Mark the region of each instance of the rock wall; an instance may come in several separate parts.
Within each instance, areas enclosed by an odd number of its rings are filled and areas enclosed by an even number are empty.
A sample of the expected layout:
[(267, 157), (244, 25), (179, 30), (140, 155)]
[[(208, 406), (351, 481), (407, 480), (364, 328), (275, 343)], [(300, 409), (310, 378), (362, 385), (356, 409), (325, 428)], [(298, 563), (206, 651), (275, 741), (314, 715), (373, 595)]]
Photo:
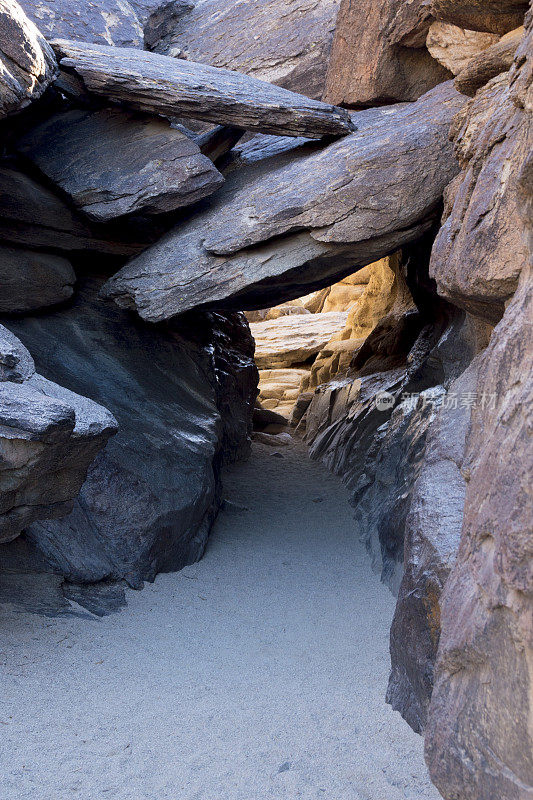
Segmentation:
[(71, 581), (84, 582), (125, 579), (133, 587), (163, 571), (177, 569), (201, 557), (219, 502), (219, 475), (222, 458), (236, 458), (245, 454), (249, 446), (251, 411), (255, 399), (256, 371), (252, 361), (253, 349), (243, 318), (203, 315), (158, 332), (98, 300), (100, 282), (88, 281), (78, 292), (71, 307), (42, 316), (11, 322), (11, 329), (29, 346), (41, 371), (73, 390), (88, 394), (111, 410), (118, 421), (119, 432), (91, 466), (72, 513), (59, 522), (42, 522), (32, 526), (26, 535), (53, 566)]

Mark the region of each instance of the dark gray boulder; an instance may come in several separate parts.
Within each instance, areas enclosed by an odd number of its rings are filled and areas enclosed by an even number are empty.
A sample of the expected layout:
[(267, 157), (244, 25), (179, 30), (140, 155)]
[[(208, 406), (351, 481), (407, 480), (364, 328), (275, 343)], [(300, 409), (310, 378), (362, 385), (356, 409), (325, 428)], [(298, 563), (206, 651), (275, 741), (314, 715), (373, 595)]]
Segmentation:
[[(160, 571), (177, 569), (201, 557), (218, 505), (219, 470), (224, 456), (233, 458), (243, 454), (249, 445), (252, 409), (255, 402), (257, 375), (251, 356), (253, 344), (243, 317), (237, 314), (225, 323), (235, 329), (230, 333), (214, 315), (197, 315), (176, 328), (155, 328), (97, 299), (99, 284), (91, 281), (81, 287), (71, 308), (17, 322), (12, 327), (33, 350), (36, 363), (46, 375), (109, 406), (120, 425), (119, 433), (93, 463), (71, 515), (61, 521), (33, 525), (26, 534), (53, 568), (69, 580), (82, 583), (124, 578), (134, 587), (144, 579), (151, 579)], [(234, 352), (224, 349), (229, 335)]]
[(53, 45), (63, 70), (73, 71), (83, 82), (88, 91), (139, 110), (171, 118), (185, 116), (217, 124), (231, 125), (248, 130), (291, 136), (306, 136), (310, 138), (345, 135), (354, 130), (348, 112), (343, 109), (313, 100), (241, 73), (132, 49), (86, 44), (82, 42), (55, 39)]
[(208, 203), (205, 211), (181, 224), (127, 265), (106, 284), (105, 293), (120, 305), (136, 309), (146, 320), (159, 321), (199, 306), (254, 309), (273, 306), (331, 283), (419, 238), (431, 225), (438, 211), (444, 188), (458, 170), (448, 138), (450, 121), (466, 100), (448, 83), (438, 87), (413, 104), (365, 111), (352, 115), (359, 131), (321, 149), (309, 145), (293, 146), (288, 153), (271, 141), (257, 146), (254, 161), (248, 152), (248, 164), (227, 174), (225, 187)]
[(434, 682), (434, 670), (440, 636), (440, 612), (441, 594), (457, 556), (463, 518), (466, 484), (462, 471), (467, 431), (470, 423), (472, 403), (475, 399), (476, 369), (475, 361), (463, 375), (451, 384), (429, 426), (416, 481), (410, 492), (403, 536), (403, 573), (391, 631), (390, 647), (391, 669), (386, 699), (418, 733), (424, 730)]
[(71, 263), (66, 259), (58, 255), (2, 246), (0, 244), (0, 313), (26, 313), (64, 302), (72, 296), (76, 277)]
[(213, 192), (222, 185), (224, 180), (209, 158), (202, 154), (197, 144), (180, 131), (175, 129), (165, 120), (130, 113), (115, 109), (103, 109), (97, 111), (71, 110), (53, 117), (25, 135), (18, 145), (18, 149), (71, 198), (75, 205), (91, 218), (102, 222), (134, 212), (152, 214), (170, 211), (194, 203)]
[(0, 118), (18, 111), (28, 105), (31, 101), (39, 98), (56, 75), (58, 70), (54, 53), (40, 32), (25, 14), (18, 2), (14, 0), (0, 0)]

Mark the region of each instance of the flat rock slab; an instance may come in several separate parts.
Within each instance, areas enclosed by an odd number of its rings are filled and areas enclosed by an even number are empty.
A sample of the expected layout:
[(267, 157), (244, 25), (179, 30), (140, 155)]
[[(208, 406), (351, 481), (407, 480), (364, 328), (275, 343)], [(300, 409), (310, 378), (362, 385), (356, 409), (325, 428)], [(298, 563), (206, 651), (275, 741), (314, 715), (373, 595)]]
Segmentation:
[(25, 14), (20, 5), (14, 0), (0, 0), (0, 118), (15, 112), (26, 106), (32, 101), (39, 98), (57, 74), (57, 65), (54, 53), (40, 32)]
[(98, 111), (72, 110), (49, 119), (22, 139), (18, 147), (41, 171), (71, 197), (75, 205), (96, 221), (104, 221), (135, 212), (161, 213), (194, 203), (213, 192), (225, 181), (209, 158), (201, 153), (198, 145), (183, 133), (170, 127), (166, 120), (125, 112), (119, 109), (104, 109)]
[(89, 91), (140, 110), (168, 117), (187, 116), (204, 121), (235, 126), (252, 131), (315, 138), (326, 136), (342, 136), (352, 131), (354, 127), (346, 110), (310, 99), (247, 75), (149, 52), (62, 40), (55, 40), (53, 45), (64, 69), (71, 69), (81, 78)]
[(354, 115), (359, 131), (321, 149), (306, 144), (272, 156), (273, 147), (257, 148), (257, 162), (249, 162), (227, 175), (225, 187), (207, 203), (207, 209), (169, 233), (127, 265), (106, 284), (105, 294), (123, 306), (134, 308), (147, 320), (156, 321), (168, 318), (200, 305), (252, 310), (270, 307), (329, 285), (418, 238), (434, 221), (446, 185), (459, 171), (448, 137), (451, 120), (467, 101), (448, 82), (438, 87), (413, 104), (367, 110)]
[(281, 367), (303, 362), (317, 354), (333, 335), (344, 328), (348, 315), (344, 312), (326, 312), (318, 314), (293, 315), (251, 324), (250, 328), (256, 343), (255, 358), (256, 364), (260, 369)]

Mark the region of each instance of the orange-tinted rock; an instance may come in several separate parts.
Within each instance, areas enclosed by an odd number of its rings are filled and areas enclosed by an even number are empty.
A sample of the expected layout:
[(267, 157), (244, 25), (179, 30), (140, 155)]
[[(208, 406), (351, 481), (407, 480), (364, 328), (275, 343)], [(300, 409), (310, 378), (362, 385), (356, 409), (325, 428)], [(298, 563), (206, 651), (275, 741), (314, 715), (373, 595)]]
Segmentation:
[(402, 101), (413, 101), (438, 84), (450, 77), (450, 73), (430, 55), (425, 46), (426, 35), (433, 18), (426, 4), (420, 0), (408, 3), (400, 3), (396, 0), (383, 0), (383, 2), (342, 0), (328, 71), (324, 99), (351, 107), (366, 106)]

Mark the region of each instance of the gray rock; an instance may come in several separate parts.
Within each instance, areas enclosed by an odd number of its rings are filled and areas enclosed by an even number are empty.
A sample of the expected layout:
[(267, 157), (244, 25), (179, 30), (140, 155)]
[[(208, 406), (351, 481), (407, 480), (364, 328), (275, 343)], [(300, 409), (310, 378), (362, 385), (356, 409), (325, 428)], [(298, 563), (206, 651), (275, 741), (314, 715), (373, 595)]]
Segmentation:
[(267, 3), (256, 0), (249, 0), (245, 3), (234, 0), (206, 0), (194, 4), (180, 0), (165, 4), (151, 19), (145, 30), (145, 41), (148, 49), (180, 58), (239, 71), (284, 87), (307, 96), (320, 99), (324, 89), (326, 72), (340, 0), (320, 0), (311, 4), (301, 0), (271, 0)]
[(222, 190), (203, 213), (172, 231), (130, 263), (107, 283), (105, 293), (121, 305), (136, 309), (145, 319), (157, 322), (198, 306), (245, 308), (265, 308), (325, 286), (415, 240), (431, 225), (446, 184), (458, 171), (448, 139), (450, 120), (466, 101), (450, 84), (441, 85), (414, 104), (366, 111), (353, 115), (359, 131), (320, 150), (308, 145), (274, 155), (273, 142), (262, 142), (254, 162), (248, 151), (249, 164), (230, 173)]
[(68, 514), (86, 476), (88, 466), (117, 428), (115, 418), (103, 407), (47, 380), (34, 372), (33, 362), (29, 354), (10, 332), (0, 327), (0, 366), (3, 379), (0, 383), (0, 542), (11, 541), (35, 520), (55, 518)]
[(60, 37), (90, 42), (94, 42), (122, 47), (127, 46), (142, 47), (143, 43), (142, 27), (132, 5), (126, 0), (99, 0), (95, 3), (89, 0), (22, 0), (21, 4), (25, 11), (48, 39)]
[(464, 457), (466, 437), (471, 418), (471, 405), (467, 401), (476, 387), (476, 368), (474, 363), (450, 387), (427, 431), (423, 457), (417, 468), (418, 476), (410, 492), (408, 513), (405, 519), (403, 573), (391, 631), (391, 670), (386, 699), (406, 720), (416, 732), (423, 732), (427, 721), (427, 714), (433, 688), (434, 670), (440, 636), (440, 610), (441, 594), (457, 555), (463, 518), (466, 481), (461, 471)]
[(25, 136), (19, 143), (18, 149), (70, 197), (76, 206), (93, 219), (101, 222), (135, 212), (162, 213), (192, 204), (215, 191), (223, 182), (223, 178), (208, 158), (201, 153), (198, 145), (181, 132), (171, 127), (167, 121), (124, 112), (116, 109), (105, 109), (97, 111), (72, 110), (51, 118)]
[[(154, 328), (97, 299), (98, 283), (90, 282), (81, 288), (72, 307), (12, 324), (13, 329), (33, 350), (38, 365), (48, 376), (107, 405), (119, 420), (120, 430), (92, 464), (73, 511), (63, 520), (33, 525), (26, 534), (54, 569), (74, 583), (124, 579), (136, 587), (144, 579), (152, 579), (158, 571), (177, 569), (201, 557), (218, 504), (219, 470), (223, 456), (238, 457), (249, 445), (252, 409), (255, 401), (257, 373), (250, 355), (253, 345), (242, 316), (227, 320), (225, 329), (215, 315), (197, 315), (179, 328)], [(229, 336), (234, 352), (224, 349)], [(232, 363), (232, 373), (225, 369), (228, 362)]]
[(139, 110), (168, 117), (188, 116), (212, 123), (230, 125), (259, 132), (316, 138), (327, 136), (343, 136), (353, 130), (348, 111), (313, 100), (241, 73), (127, 48), (117, 48), (56, 39), (53, 44), (63, 69), (73, 71), (81, 77), (88, 91)]
[(101, 253), (113, 255), (130, 255), (140, 252), (148, 243), (142, 239), (144, 232), (136, 225), (125, 227), (92, 224), (67, 205), (64, 200), (31, 177), (10, 164), (0, 166), (0, 241), (28, 249), (47, 249), (63, 253), (80, 252)]
[(0, 296), (0, 313), (19, 313), (30, 312), (60, 303), (70, 298), (73, 294), (76, 277), (70, 262), (64, 258), (56, 255), (0, 246), (0, 282), (2, 289)]
[(375, 439), (367, 453), (363, 471), (352, 495), (352, 501), (356, 510), (355, 515), (356, 529), (371, 555), (373, 569), (379, 573), (382, 580), (397, 594), (403, 573), (405, 522), (410, 509), (412, 489), (422, 467), (428, 430), (432, 424), (445, 392), (442, 386), (423, 391), (415, 400), (406, 399), (395, 407), (389, 421), (385, 423), (376, 430)]
[(0, 0), (0, 118), (18, 111), (28, 105), (31, 101), (39, 98), (57, 74), (57, 64), (53, 51), (37, 28), (26, 16), (19, 3), (14, 0)]

